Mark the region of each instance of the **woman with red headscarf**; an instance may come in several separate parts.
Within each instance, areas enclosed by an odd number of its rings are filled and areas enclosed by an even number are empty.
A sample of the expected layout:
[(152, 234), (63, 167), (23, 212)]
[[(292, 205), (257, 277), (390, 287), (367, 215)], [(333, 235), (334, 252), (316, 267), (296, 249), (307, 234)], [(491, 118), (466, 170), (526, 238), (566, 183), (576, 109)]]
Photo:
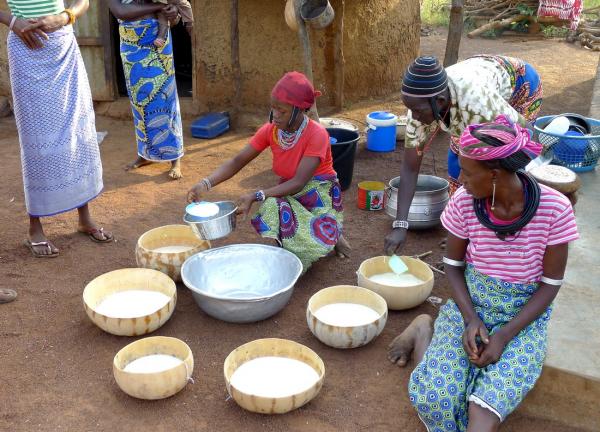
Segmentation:
[(336, 250), (340, 256), (347, 255), (350, 248), (342, 236), (342, 226), (343, 218), (341, 189), (334, 169), (328, 132), (323, 126), (307, 117), (307, 112), (320, 94), (302, 73), (290, 72), (285, 74), (272, 90), (270, 121), (262, 126), (243, 150), (193, 187), (188, 194), (188, 201), (199, 201), (202, 195), (215, 186), (231, 178), (266, 149), (270, 149), (273, 157), (272, 170), (281, 179), (278, 185), (246, 193), (239, 198), (238, 213), (248, 215), (254, 203), (259, 201), (260, 207), (252, 219), (252, 225), (262, 237), (273, 239), (279, 245), (297, 255), (306, 271), (312, 263)]

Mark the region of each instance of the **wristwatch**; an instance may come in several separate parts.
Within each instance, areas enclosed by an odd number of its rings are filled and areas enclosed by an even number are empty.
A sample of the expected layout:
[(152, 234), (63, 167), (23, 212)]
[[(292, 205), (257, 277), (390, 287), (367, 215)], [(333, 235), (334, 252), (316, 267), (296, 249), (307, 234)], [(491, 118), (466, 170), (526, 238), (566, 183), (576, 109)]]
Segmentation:
[(258, 190), (260, 191), (255, 192), (255, 201), (257, 201), (262, 202), (266, 200), (266, 196), (263, 190)]
[(392, 226), (394, 229), (399, 228), (408, 229), (409, 227), (409, 225), (407, 221), (401, 220), (395, 220), (394, 222), (393, 220)]

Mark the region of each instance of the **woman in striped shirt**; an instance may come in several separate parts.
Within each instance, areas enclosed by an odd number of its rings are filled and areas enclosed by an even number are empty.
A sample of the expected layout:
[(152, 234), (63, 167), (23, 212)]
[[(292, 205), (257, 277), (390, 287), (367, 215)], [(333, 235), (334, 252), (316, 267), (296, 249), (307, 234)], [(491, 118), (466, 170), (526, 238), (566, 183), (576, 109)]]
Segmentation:
[(25, 202), (30, 221), (29, 234), (25, 243), (35, 257), (57, 257), (60, 250), (46, 237), (40, 218), (78, 209), (78, 230), (94, 241), (104, 243), (112, 241), (112, 234), (98, 226), (91, 217), (88, 203), (99, 195), (103, 188), (101, 160), (97, 142), (93, 106), (87, 75), (71, 24), (88, 10), (89, 0), (74, 0), (67, 9), (62, 0), (8, 0), (10, 13), (0, 11), (0, 22), (8, 26), (7, 50), (16, 124), (20, 140)]
[(411, 376), (409, 387), (410, 399), (429, 431), (496, 431), (501, 423), (520, 403), (540, 375), (546, 351), (547, 327), (553, 301), (561, 285), (567, 261), (568, 243), (579, 238), (570, 201), (561, 194), (537, 182), (522, 170), (541, 150), (541, 145), (530, 140), (529, 132), (502, 114), (495, 122), (467, 127), (460, 139), (461, 188), (454, 194), (442, 216), (442, 221), (448, 232), (447, 255), (444, 259), (446, 273), (452, 288), (452, 298), (442, 307), (433, 327), (429, 315), (420, 315), (391, 345), (389, 355), (391, 361), (404, 367), (412, 352), (418, 364)]

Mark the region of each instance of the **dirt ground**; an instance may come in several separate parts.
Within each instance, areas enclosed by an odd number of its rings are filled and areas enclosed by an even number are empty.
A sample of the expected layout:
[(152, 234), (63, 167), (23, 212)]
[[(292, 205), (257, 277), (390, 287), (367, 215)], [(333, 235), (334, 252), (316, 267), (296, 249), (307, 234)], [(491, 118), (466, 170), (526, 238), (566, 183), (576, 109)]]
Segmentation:
[[(398, 174), (403, 151), (379, 155), (365, 151), (362, 142), (357, 156), (353, 185), (345, 194), (347, 236), (355, 251), (349, 260), (325, 259), (319, 262), (297, 283), (291, 303), (278, 315), (263, 322), (247, 325), (229, 324), (210, 318), (199, 310), (185, 286), (180, 286), (175, 315), (154, 334), (179, 337), (190, 345), (195, 357), (194, 383), (172, 398), (153, 402), (140, 401), (123, 394), (113, 380), (111, 362), (116, 352), (136, 338), (115, 337), (100, 330), (85, 316), (81, 295), (86, 283), (98, 275), (116, 269), (135, 266), (134, 249), (138, 236), (152, 228), (181, 221), (186, 189), (245, 145), (252, 131), (234, 131), (216, 140), (204, 141), (186, 137), (185, 178), (177, 183), (166, 179), (167, 166), (155, 165), (126, 175), (121, 168), (134, 155), (133, 130), (130, 122), (98, 118), (98, 129), (110, 132), (102, 147), (106, 192), (90, 206), (98, 221), (116, 234), (116, 243), (101, 246), (76, 233), (76, 216), (73, 212), (44, 220), (47, 233), (62, 251), (60, 257), (52, 260), (34, 259), (22, 244), (28, 230), (22, 188), (18, 141), (13, 117), (0, 120), (0, 143), (4, 156), (2, 181), (0, 185), (0, 252), (1, 286), (15, 288), (20, 293), (17, 302), (0, 306), (0, 431), (110, 431), (131, 430), (228, 431), (424, 431), (407, 398), (407, 382), (411, 367), (399, 369), (386, 360), (386, 346), (418, 313), (437, 313), (430, 303), (409, 311), (391, 312), (384, 332), (368, 346), (350, 351), (337, 350), (324, 346), (310, 334), (305, 321), (305, 306), (310, 296), (323, 287), (356, 283), (355, 271), (364, 259), (382, 254), (383, 239), (391, 223), (385, 214), (356, 209), (356, 183), (364, 179), (387, 181)], [(262, 337), (285, 337), (309, 346), (321, 356), (326, 366), (325, 385), (317, 398), (297, 411), (281, 416), (264, 416), (245, 412), (227, 397), (223, 376), (223, 361), (230, 351), (243, 343)], [(464, 40), (460, 58), (480, 52), (503, 53), (522, 57), (536, 66), (542, 75), (545, 91), (543, 113), (574, 112), (587, 114), (598, 57), (593, 53), (559, 41), (506, 38), (494, 41)], [(266, 154), (231, 181), (214, 189), (211, 199), (235, 199), (245, 191), (262, 188), (276, 181), (269, 171), (270, 158)], [(412, 234), (404, 253), (413, 254), (433, 250), (432, 262), (442, 258), (437, 244), (444, 235), (441, 229)], [(559, 432), (574, 429), (525, 417), (516, 412), (502, 427), (503, 431)], [(383, 107), (402, 114), (397, 95), (386, 100), (367, 101), (338, 115), (362, 121), (366, 113)], [(445, 141), (437, 141), (436, 150), (425, 158), (424, 172), (445, 176)], [(213, 246), (258, 241), (249, 223), (240, 223), (237, 231), (225, 241), (217, 241)], [(421, 52), (442, 54), (444, 35), (435, 35), (423, 39)], [(450, 293), (446, 281), (437, 275), (433, 294), (446, 299)]]

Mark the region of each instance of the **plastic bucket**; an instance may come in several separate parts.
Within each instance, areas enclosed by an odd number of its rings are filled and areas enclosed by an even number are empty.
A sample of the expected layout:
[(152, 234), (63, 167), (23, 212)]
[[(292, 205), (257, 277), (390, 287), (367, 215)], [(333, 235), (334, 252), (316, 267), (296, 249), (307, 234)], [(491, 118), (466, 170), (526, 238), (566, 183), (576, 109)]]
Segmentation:
[(359, 183), (358, 184), (358, 194), (357, 205), (359, 209), (366, 210), (382, 210), (384, 207), (385, 184), (383, 182), (373, 181), (364, 181)]
[(352, 181), (355, 157), (359, 136), (358, 132), (339, 128), (326, 128), (331, 138), (335, 138), (337, 141), (331, 144), (333, 162), (333, 166), (337, 174), (342, 191), (348, 189)]
[(377, 111), (369, 114), (366, 116), (367, 127), (366, 133), (367, 137), (367, 143), (366, 148), (371, 151), (378, 152), (390, 152), (395, 150), (396, 146), (396, 129), (398, 121), (398, 117), (396, 115), (383, 111)]

